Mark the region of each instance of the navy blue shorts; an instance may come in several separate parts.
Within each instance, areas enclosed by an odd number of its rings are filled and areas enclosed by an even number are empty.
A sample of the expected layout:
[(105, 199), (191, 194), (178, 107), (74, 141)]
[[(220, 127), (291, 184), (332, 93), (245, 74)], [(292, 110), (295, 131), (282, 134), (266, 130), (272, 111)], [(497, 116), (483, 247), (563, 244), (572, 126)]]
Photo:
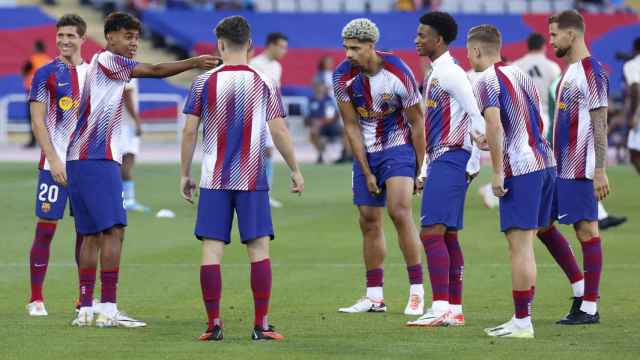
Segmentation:
[(552, 213), (552, 219), (557, 220), (562, 224), (575, 224), (581, 221), (598, 221), (598, 202), (596, 198), (592, 180), (586, 179), (565, 179), (557, 178)]
[(115, 226), (127, 226), (127, 215), (124, 206), (123, 191), (121, 177), (120, 166), (117, 162), (109, 160), (76, 160), (67, 162), (68, 192), (75, 219), (76, 231), (83, 235), (95, 234), (110, 229)]
[(429, 165), (423, 191), (421, 210), (421, 225), (424, 227), (440, 224), (444, 225), (450, 230), (462, 230), (463, 226), (463, 216), (465, 199), (468, 186), (466, 170), (467, 163), (470, 157), (470, 153), (466, 150), (458, 149), (443, 154)]
[(244, 243), (267, 235), (273, 240), (274, 235), (268, 191), (247, 191), (217, 190), (200, 188), (200, 192), (195, 230), (195, 235), (199, 240), (208, 239), (219, 240), (229, 244), (234, 211), (237, 217), (241, 241)]
[(59, 184), (54, 180), (49, 170), (39, 170), (38, 183), (36, 194), (35, 211), (36, 217), (48, 220), (59, 220), (63, 218), (68, 196), (66, 187)]
[(556, 176), (556, 168), (554, 167), (522, 175), (510, 177), (504, 180), (504, 186), (508, 191), (505, 196), (500, 198), (500, 219), (501, 231), (505, 232), (511, 229), (531, 230), (545, 227), (551, 224), (551, 214)]
[(389, 178), (398, 176), (403, 177), (415, 178), (416, 174), (416, 163), (415, 152), (413, 146), (409, 144), (405, 144), (381, 151), (367, 154), (367, 158), (368, 164), (371, 170), (376, 177), (378, 185), (381, 190), (380, 195), (376, 196), (372, 194), (368, 191), (366, 179), (357, 161), (354, 161), (353, 166), (352, 181), (353, 199), (354, 205), (361, 206), (384, 207), (386, 203), (386, 190), (385, 183)]

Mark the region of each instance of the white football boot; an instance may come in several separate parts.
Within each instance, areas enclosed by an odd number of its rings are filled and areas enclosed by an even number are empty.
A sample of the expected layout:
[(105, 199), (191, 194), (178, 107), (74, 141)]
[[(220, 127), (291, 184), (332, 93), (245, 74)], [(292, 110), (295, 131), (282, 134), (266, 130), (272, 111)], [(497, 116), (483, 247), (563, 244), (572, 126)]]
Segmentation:
[(483, 329), (488, 336), (496, 337), (513, 338), (534, 338), (534, 332), (533, 327), (531, 324), (527, 327), (523, 328), (519, 327), (512, 317), (512, 319), (505, 323), (496, 327)]
[(92, 307), (81, 307), (76, 314), (76, 318), (72, 321), (72, 325), (80, 327), (91, 326), (93, 321), (94, 316)]
[(27, 303), (26, 309), (27, 309), (30, 316), (38, 317), (43, 316), (48, 316), (48, 313), (43, 302), (41, 301), (34, 301), (28, 304)]
[(406, 326), (411, 327), (433, 327), (448, 326), (451, 316), (451, 312), (448, 310), (442, 313), (436, 313), (430, 307), (425, 314), (416, 320), (407, 322)]
[(378, 302), (372, 300), (367, 297), (364, 297), (357, 301), (353, 306), (343, 308), (339, 308), (338, 311), (344, 313), (353, 313), (376, 312), (386, 312), (387, 308), (382, 300)]

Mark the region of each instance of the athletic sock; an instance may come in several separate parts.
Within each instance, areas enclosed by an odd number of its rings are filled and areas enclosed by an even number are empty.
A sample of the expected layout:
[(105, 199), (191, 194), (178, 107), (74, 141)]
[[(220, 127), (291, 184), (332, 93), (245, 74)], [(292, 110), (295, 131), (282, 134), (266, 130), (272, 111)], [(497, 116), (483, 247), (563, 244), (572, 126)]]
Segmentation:
[(202, 265), (200, 269), (200, 281), (203, 300), (208, 319), (208, 326), (211, 330), (216, 325), (221, 326), (219, 311), (221, 295), (222, 285), (220, 266), (221, 265), (218, 264), (214, 265)]
[(521, 328), (525, 328), (531, 325), (531, 317), (532, 293), (532, 289), (522, 291), (514, 290), (512, 292), (515, 310), (515, 316), (514, 316), (516, 325)]
[(101, 303), (117, 303), (117, 286), (119, 274), (119, 267), (114, 269), (100, 270), (101, 288)]
[(423, 276), (422, 265), (423, 264), (419, 263), (411, 266), (407, 266), (407, 271), (410, 285), (414, 285), (423, 284)]
[(43, 297), (42, 290), (48, 266), (50, 250), (50, 245), (56, 230), (56, 223), (52, 223), (38, 222), (36, 225), (35, 235), (30, 252), (30, 270), (31, 292), (31, 298), (30, 302), (37, 301), (43, 301)]
[(93, 303), (93, 295), (96, 279), (96, 268), (81, 268), (79, 271), (79, 284), (80, 294), (79, 298), (80, 302), (80, 307), (92, 307)]
[(426, 254), (429, 274), (432, 290), (432, 301), (444, 301), (449, 302), (449, 276), (450, 260), (448, 251), (445, 243), (444, 236), (440, 235), (428, 235), (420, 237), (422, 241)]
[(549, 230), (543, 233), (539, 233), (538, 237), (546, 247), (557, 263), (561, 267), (571, 284), (581, 281), (584, 277), (578, 265), (574, 254), (567, 239), (559, 232), (555, 226), (552, 226)]
[(383, 301), (383, 289), (384, 271), (381, 267), (376, 269), (371, 269), (366, 272), (366, 282), (367, 292), (366, 296), (371, 300), (377, 302)]
[(253, 294), (255, 310), (254, 326), (258, 326), (264, 329), (268, 329), (269, 326), (267, 317), (272, 284), (272, 277), (271, 264), (269, 258), (258, 262), (251, 263), (251, 286)]
[(581, 242), (583, 254), (583, 262), (585, 278), (583, 303), (582, 308), (586, 309), (584, 311), (593, 315), (595, 314), (597, 310), (596, 303), (599, 297), (599, 286), (602, 268), (603, 256), (600, 237), (595, 237), (586, 242)]
[(464, 266), (464, 259), (462, 250), (458, 238), (457, 232), (448, 232), (445, 236), (445, 241), (450, 259), (449, 276), (449, 301), (450, 305), (461, 305), (462, 303), (463, 280)]

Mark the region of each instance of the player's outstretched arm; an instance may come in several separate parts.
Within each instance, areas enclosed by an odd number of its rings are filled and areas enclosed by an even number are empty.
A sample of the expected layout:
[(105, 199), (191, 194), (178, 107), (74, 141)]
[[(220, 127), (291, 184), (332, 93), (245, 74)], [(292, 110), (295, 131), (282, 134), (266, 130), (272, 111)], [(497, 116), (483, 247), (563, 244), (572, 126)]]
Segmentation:
[(63, 186), (67, 185), (66, 169), (65, 165), (58, 156), (50, 140), (48, 132), (45, 123), (46, 111), (47, 113), (46, 104), (38, 101), (30, 101), (30, 108), (32, 123), (32, 130), (37, 141), (50, 165), (50, 171), (52, 176), (56, 182)]
[(363, 173), (367, 179), (367, 185), (369, 192), (377, 195), (381, 192), (377, 185), (377, 179), (373, 174), (368, 164), (365, 148), (363, 142), (363, 138), (360, 126), (357, 119), (358, 115), (350, 102), (338, 101), (338, 106), (343, 120), (345, 133), (352, 150), (352, 153), (359, 165)]
[(492, 163), (493, 170), (492, 187), (494, 194), (499, 197), (504, 196), (508, 190), (504, 188), (503, 152), (503, 140), (504, 134), (500, 116), (500, 110), (496, 107), (489, 107), (484, 110), (484, 116), (486, 123), (486, 137), (489, 147)]
[(268, 121), (269, 130), (270, 130), (274, 144), (283, 157), (291, 172), (292, 185), (291, 192), (301, 194), (304, 189), (304, 180), (297, 163), (292, 141), (290, 136), (284, 119), (280, 117)]
[(182, 197), (188, 202), (193, 203), (193, 196), (196, 190), (196, 183), (191, 177), (191, 170), (197, 139), (197, 133), (201, 118), (193, 115), (187, 115), (185, 125), (183, 129), (181, 144), (181, 169), (180, 192)]
[(609, 184), (605, 169), (608, 144), (607, 135), (607, 107), (600, 107), (589, 112), (593, 129), (595, 153), (595, 170), (593, 179), (595, 194), (598, 200), (602, 200), (608, 196), (610, 192)]
[(221, 64), (220, 58), (210, 55), (203, 55), (184, 60), (172, 62), (155, 64), (141, 63), (136, 64), (132, 71), (132, 77), (141, 78), (145, 77), (162, 78), (171, 76), (193, 69), (209, 70)]

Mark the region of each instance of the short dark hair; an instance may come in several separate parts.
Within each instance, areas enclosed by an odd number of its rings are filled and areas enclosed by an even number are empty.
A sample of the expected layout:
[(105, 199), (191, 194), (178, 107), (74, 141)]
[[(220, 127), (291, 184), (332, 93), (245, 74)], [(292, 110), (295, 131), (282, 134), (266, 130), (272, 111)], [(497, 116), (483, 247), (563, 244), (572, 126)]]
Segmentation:
[(104, 33), (105, 35), (109, 33), (118, 31), (122, 29), (136, 31), (141, 32), (141, 23), (139, 19), (132, 15), (124, 12), (112, 12), (106, 17), (104, 27)]
[(585, 28), (584, 20), (581, 14), (575, 10), (566, 10), (561, 12), (550, 17), (548, 21), (548, 24), (557, 23), (559, 28), (562, 29), (572, 28), (584, 32)]
[(545, 43), (545, 39), (541, 34), (534, 32), (529, 35), (527, 39), (527, 47), (529, 51), (539, 50), (543, 48)]
[(280, 40), (288, 41), (288, 37), (282, 33), (280, 32), (272, 32), (268, 34), (267, 35), (266, 42), (266, 46), (273, 44), (277, 44)]
[(34, 43), (34, 50), (37, 52), (44, 52), (46, 51), (46, 47), (44, 42), (40, 39), (37, 39)]
[(457, 24), (455, 20), (450, 14), (443, 12), (437, 11), (429, 12), (420, 17), (420, 22), (421, 24), (430, 26), (442, 37), (446, 44), (449, 44), (457, 38), (458, 28)]
[(640, 37), (636, 37), (633, 43), (633, 47), (634, 51), (639, 52), (640, 52)]
[(84, 36), (86, 33), (87, 25), (83, 18), (78, 15), (74, 14), (65, 14), (57, 21), (56, 28), (58, 29), (61, 27), (70, 26), (74, 26), (77, 32), (80, 37)]
[(240, 46), (244, 45), (249, 42), (251, 35), (251, 29), (247, 20), (241, 16), (230, 16), (222, 19), (217, 25), (215, 29), (216, 38), (228, 41), (231, 45)]
[(501, 34), (499, 30), (494, 26), (489, 24), (484, 24), (473, 27), (469, 30), (467, 38), (467, 42), (477, 41), (489, 46), (495, 50), (499, 50), (501, 46)]

